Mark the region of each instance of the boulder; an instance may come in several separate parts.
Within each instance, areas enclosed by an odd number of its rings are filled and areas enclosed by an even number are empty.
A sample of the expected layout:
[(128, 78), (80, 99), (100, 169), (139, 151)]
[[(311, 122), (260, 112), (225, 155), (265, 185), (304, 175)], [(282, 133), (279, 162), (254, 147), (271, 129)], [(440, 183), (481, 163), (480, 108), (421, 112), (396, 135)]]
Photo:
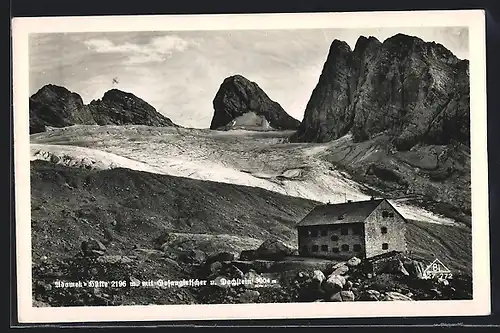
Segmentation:
[(235, 260), (235, 255), (229, 252), (221, 252), (207, 258), (205, 265), (210, 265), (215, 262), (217, 261), (222, 262), (230, 262), (234, 260)]
[(166, 258), (168, 258), (177, 262), (181, 262), (183, 260), (179, 259), (184, 255), (185, 251), (179, 248), (169, 247), (164, 247), (163, 250), (163, 256)]
[(342, 301), (353, 301), (355, 300), (355, 296), (353, 292), (349, 290), (344, 290), (340, 291)]
[(141, 286), (141, 281), (138, 279), (132, 276), (130, 276), (129, 279), (130, 284), (136, 286)]
[(430, 288), (430, 293), (434, 298), (438, 298), (442, 296), (442, 292), (438, 289), (436, 288), (432, 288), (431, 290)]
[(212, 263), (211, 263), (209, 267), (211, 273), (219, 273), (221, 271), (222, 267), (223, 266), (221, 262), (217, 261)]
[(410, 276), (415, 277), (419, 279), (423, 279), (423, 273), (426, 269), (425, 265), (421, 262), (416, 260), (409, 260), (404, 262), (404, 266), (406, 270), (409, 274)]
[(310, 277), (309, 278), (309, 274), (310, 273), (301, 271), (297, 273), (296, 280), (297, 282), (301, 283), (308, 280)]
[(176, 268), (177, 269), (181, 269), (181, 266), (174, 260), (166, 257), (162, 259), (164, 260), (163, 261), (171, 266)]
[(329, 299), (330, 301), (335, 302), (341, 302), (343, 301), (342, 296), (340, 292), (335, 292), (337, 293), (332, 294)]
[(352, 267), (359, 265), (361, 263), (361, 259), (360, 259), (356, 257), (353, 257), (349, 259), (346, 263), (347, 266)]
[(207, 257), (207, 256), (204, 251), (193, 249), (191, 250), (183, 251), (179, 256), (179, 260), (183, 262), (198, 265), (202, 264), (206, 261)]
[(257, 251), (255, 250), (243, 250), (240, 254), (239, 259), (243, 261), (248, 260), (246, 261), (250, 261), (253, 260), (257, 258)]
[(384, 270), (385, 273), (398, 274), (409, 276), (409, 274), (401, 260), (394, 258), (388, 262)]
[(247, 279), (254, 280), (259, 278), (260, 276), (255, 270), (251, 269), (246, 273), (244, 274), (244, 278)]
[(241, 294), (239, 296), (239, 302), (242, 303), (252, 303), (256, 301), (259, 298), (260, 294), (258, 291), (254, 290), (246, 290)]
[(173, 233), (165, 231), (164, 230), (161, 234), (153, 239), (153, 245), (156, 249), (163, 250), (170, 247), (177, 239), (177, 236)]
[(349, 268), (348, 266), (344, 264), (345, 265), (341, 265), (334, 269), (334, 271), (329, 275), (342, 275), (346, 274), (349, 270)]
[(401, 274), (407, 276), (409, 276), (409, 271), (408, 273), (404, 266), (402, 262), (400, 261), (399, 260), (397, 271)]
[(254, 265), (253, 262), (249, 261), (248, 261), (234, 260), (236, 261), (232, 261), (232, 264), (243, 272), (245, 273), (253, 269)]
[(319, 270), (314, 270), (313, 273), (312, 280), (316, 282), (320, 285), (324, 281), (325, 277), (325, 275)]
[(105, 254), (106, 248), (103, 243), (96, 239), (91, 238), (91, 239), (87, 241), (83, 241), (81, 244), (81, 249), (84, 256), (101, 256)]
[(267, 272), (271, 270), (274, 264), (274, 262), (273, 261), (265, 260), (255, 260), (253, 263), (253, 267), (255, 270), (256, 271), (260, 273), (265, 272)]
[(328, 267), (324, 270), (325, 276), (329, 276), (330, 275), (338, 268), (342, 266), (346, 266), (346, 262), (342, 261), (343, 262), (338, 262), (334, 264), (330, 267)]
[(253, 288), (258, 282), (261, 277), (260, 275), (253, 270), (249, 270), (248, 272), (243, 275), (243, 279), (247, 281), (249, 281), (249, 283), (245, 283), (245, 287), (249, 288)]
[(273, 238), (272, 239), (268, 239), (262, 243), (258, 249), (256, 250), (258, 258), (262, 259), (273, 260), (280, 260), (287, 256), (291, 256), (295, 250), (286, 245), (281, 241), (277, 239)]
[(131, 263), (134, 261), (132, 259), (126, 256), (116, 255), (105, 255), (97, 258), (97, 262), (101, 263), (110, 264), (126, 264)]
[(383, 300), (386, 301), (412, 301), (414, 300), (407, 296), (397, 292), (391, 291), (392, 292), (388, 292), (383, 296)]
[(379, 291), (375, 290), (367, 290), (363, 292), (362, 292), (360, 296), (360, 300), (367, 301), (379, 301), (381, 297), (381, 293)]
[(351, 290), (353, 288), (353, 284), (352, 282), (348, 280), (344, 286), (344, 289), (347, 290)]
[(225, 277), (226, 276), (232, 278), (241, 279), (244, 277), (244, 273), (239, 269), (235, 266), (231, 264), (230, 264), (223, 266), (223, 268), (221, 270)]
[(331, 294), (332, 293), (339, 290), (343, 289), (346, 282), (346, 280), (343, 276), (339, 275), (330, 275), (327, 279), (323, 281), (322, 285), (322, 289), (326, 292)]
[(50, 307), (51, 305), (41, 301), (39, 301), (35, 299), (34, 301), (33, 299), (33, 307)]

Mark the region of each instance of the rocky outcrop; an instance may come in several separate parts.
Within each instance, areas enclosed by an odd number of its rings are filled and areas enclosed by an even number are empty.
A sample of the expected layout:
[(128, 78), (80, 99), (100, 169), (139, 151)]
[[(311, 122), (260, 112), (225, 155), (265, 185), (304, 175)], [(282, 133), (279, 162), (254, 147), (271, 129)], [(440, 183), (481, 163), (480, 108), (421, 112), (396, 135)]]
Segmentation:
[(45, 131), (47, 126), (59, 128), (78, 124), (87, 125), (126, 125), (130, 124), (156, 126), (160, 127), (169, 126), (176, 126), (170, 119), (160, 114), (148, 103), (132, 94), (115, 89), (106, 92), (101, 100), (92, 101), (89, 105), (85, 105), (80, 95), (60, 86), (50, 84), (43, 87), (31, 97), (29, 102), (30, 108), (29, 112), (30, 118), (30, 134), (41, 132)]
[(59, 127), (64, 127), (76, 124), (86, 124), (91, 125), (96, 123), (89, 109), (83, 102), (82, 98), (77, 94), (59, 86), (50, 84), (41, 88), (41, 89), (29, 98), (30, 134), (45, 131), (46, 126)]
[(168, 118), (157, 112), (155, 108), (143, 100), (130, 93), (124, 92), (117, 89), (112, 89), (105, 93), (101, 100), (94, 100), (88, 106), (97, 124), (102, 125), (122, 125), (133, 124), (153, 126), (158, 127), (175, 126), (175, 124)]
[(384, 131), (391, 135), (397, 148), (403, 150), (409, 149), (418, 143), (445, 144), (455, 141), (465, 143), (469, 142), (469, 64), (467, 60), (460, 60), (442, 45), (402, 34), (398, 34), (382, 42), (373, 37), (360, 37), (353, 50), (344, 42), (336, 40), (332, 43), (318, 83), (313, 92), (306, 108), (303, 120), (297, 132), (289, 140), (293, 142), (324, 142), (336, 139), (350, 132), (356, 141), (364, 141)]
[(294, 250), (279, 240), (275, 238), (271, 238), (264, 241), (256, 251), (257, 257), (261, 259), (278, 260), (282, 259), (287, 256), (291, 256)]
[[(214, 130), (218, 129), (227, 130), (232, 121), (247, 113), (251, 112), (258, 116), (264, 117), (272, 128), (278, 130), (296, 130), (299, 126), (300, 122), (289, 115), (285, 111), (278, 103), (270, 99), (266, 93), (254, 82), (252, 82), (240, 75), (234, 75), (225, 79), (221, 85), (213, 101), (214, 113), (210, 128)], [(264, 127), (268, 126), (266, 123)]]
[(99, 240), (91, 238), (89, 241), (84, 241), (81, 243), (81, 247), (82, 253), (84, 256), (95, 256), (104, 255), (106, 248)]

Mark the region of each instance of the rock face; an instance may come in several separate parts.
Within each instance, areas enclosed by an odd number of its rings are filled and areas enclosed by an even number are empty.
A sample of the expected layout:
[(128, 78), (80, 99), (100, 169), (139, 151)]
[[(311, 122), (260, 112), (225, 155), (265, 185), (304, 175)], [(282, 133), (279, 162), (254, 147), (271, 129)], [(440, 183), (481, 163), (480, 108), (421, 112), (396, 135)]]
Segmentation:
[(313, 92), (305, 110), (304, 118), (297, 132), (289, 140), (293, 142), (324, 142), (336, 139), (350, 132), (356, 141), (364, 141), (381, 132), (385, 132), (391, 135), (397, 148), (403, 150), (409, 149), (418, 143), (439, 144), (447, 144), (454, 141), (469, 143), (469, 62), (458, 58), (440, 44), (425, 42), (419, 38), (398, 34), (382, 42), (373, 37), (360, 37), (352, 51), (347, 43), (337, 40), (332, 43), (318, 83)]
[(106, 92), (101, 100), (93, 101), (88, 105), (84, 104), (82, 98), (76, 93), (70, 91), (63, 87), (50, 84), (43, 87), (36, 93), (30, 97), (30, 134), (45, 131), (46, 126), (57, 127), (64, 127), (77, 124), (88, 125), (124, 125), (131, 124), (155, 126), (161, 127), (168, 126), (176, 126), (170, 119), (160, 114), (150, 105), (146, 102), (132, 94), (115, 89)]
[(29, 102), (30, 128), (30, 133), (33, 133), (45, 131), (45, 126), (64, 127), (76, 124), (86, 124), (91, 125), (96, 123), (89, 109), (85, 106), (81, 97), (77, 94), (70, 91), (63, 87), (50, 84), (43, 87), (36, 93), (30, 97)]
[(130, 93), (124, 92), (113, 88), (105, 93), (101, 100), (93, 101), (88, 106), (97, 124), (102, 125), (107, 125), (112, 124), (117, 125), (136, 124), (160, 127), (176, 126), (171, 120), (157, 112), (155, 108), (143, 100)]
[(252, 112), (258, 116), (264, 117), (272, 128), (278, 130), (296, 130), (299, 126), (300, 122), (289, 115), (285, 111), (278, 103), (270, 99), (267, 95), (256, 83), (252, 82), (240, 75), (235, 75), (225, 79), (221, 85), (213, 101), (214, 113), (211, 124), (210, 129), (228, 129), (227, 126), (235, 119), (247, 113)]

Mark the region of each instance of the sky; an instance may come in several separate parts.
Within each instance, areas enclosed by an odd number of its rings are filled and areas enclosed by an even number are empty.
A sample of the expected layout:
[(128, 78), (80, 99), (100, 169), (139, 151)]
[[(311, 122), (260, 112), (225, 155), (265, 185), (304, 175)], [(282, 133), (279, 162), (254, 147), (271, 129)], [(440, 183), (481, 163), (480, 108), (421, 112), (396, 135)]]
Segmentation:
[(468, 59), (468, 28), (454, 27), (436, 28), (422, 27), (401, 29), (388, 28), (372, 29), (253, 30), (209, 31), (192, 31), (64, 33), (31, 34), (29, 39), (30, 83), (30, 96), (47, 84), (59, 85), (79, 94), (86, 104), (103, 96), (106, 91), (115, 88), (132, 93), (146, 101), (177, 124), (185, 127), (208, 128), (214, 112), (212, 101), (223, 80), (230, 75), (239, 74), (258, 84), (270, 98), (279, 103), (294, 118), (301, 120), (308, 100), (317, 83), (331, 43), (335, 39), (343, 40), (353, 48), (359, 36), (373, 36), (382, 41), (398, 33), (403, 33), (442, 44), (461, 59)]

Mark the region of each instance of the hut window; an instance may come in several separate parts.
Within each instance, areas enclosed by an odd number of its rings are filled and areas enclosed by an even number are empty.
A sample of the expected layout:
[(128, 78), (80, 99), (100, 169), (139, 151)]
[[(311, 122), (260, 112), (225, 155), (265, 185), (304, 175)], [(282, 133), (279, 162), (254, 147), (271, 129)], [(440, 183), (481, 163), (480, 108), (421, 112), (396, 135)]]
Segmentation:
[(382, 217), (385, 218), (389, 217), (389, 212), (387, 211), (383, 211), (382, 213)]
[(349, 245), (345, 244), (344, 243), (341, 247), (342, 251), (346, 252), (349, 251)]
[(360, 244), (356, 244), (353, 246), (353, 250), (356, 252), (360, 252), (361, 250), (361, 246)]
[(322, 229), (321, 232), (321, 236), (327, 236), (328, 233), (326, 229)]
[(387, 232), (387, 227), (381, 227), (381, 232), (382, 234), (386, 234)]
[(348, 235), (348, 228), (343, 227), (342, 229), (341, 227), (341, 235)]
[(359, 235), (363, 232), (362, 231), (360, 226), (357, 226), (353, 227), (353, 234), (355, 235)]
[(336, 235), (332, 235), (331, 238), (332, 241), (338, 241), (339, 237)]
[(389, 249), (388, 248), (388, 243), (383, 243), (382, 245), (382, 249), (385, 250)]
[(318, 231), (314, 229), (312, 229), (311, 232), (311, 237), (318, 237)]
[(332, 250), (333, 253), (338, 253), (339, 252), (339, 248), (337, 247), (333, 247)]
[(326, 252), (328, 251), (328, 245), (321, 245), (321, 251)]
[(312, 245), (312, 247), (311, 251), (313, 252), (317, 252), (318, 250), (318, 245)]
[(394, 212), (389, 212), (389, 217), (393, 218), (394, 216)]

